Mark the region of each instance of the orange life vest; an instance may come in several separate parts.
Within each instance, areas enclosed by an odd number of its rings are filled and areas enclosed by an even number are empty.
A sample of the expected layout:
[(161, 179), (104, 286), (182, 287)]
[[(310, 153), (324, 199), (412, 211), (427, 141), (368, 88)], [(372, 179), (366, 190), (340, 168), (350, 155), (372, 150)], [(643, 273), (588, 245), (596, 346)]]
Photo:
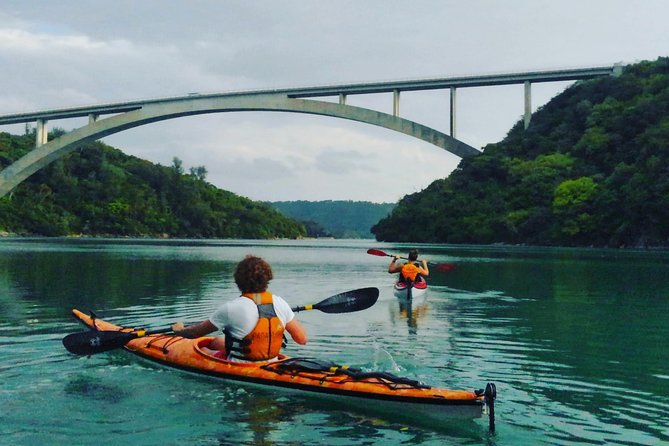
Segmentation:
[(285, 329), (277, 315), (273, 305), (273, 298), (271, 293), (267, 292), (261, 293), (251, 293), (242, 295), (252, 300), (257, 305), (259, 318), (257, 323), (253, 330), (242, 339), (236, 339), (226, 332), (226, 349), (230, 357), (247, 361), (264, 361), (277, 357), (283, 344), (283, 335)]
[(401, 269), (401, 277), (405, 280), (409, 280), (412, 282), (416, 281), (416, 277), (419, 275), (422, 270), (421, 268), (417, 266), (413, 263), (408, 263), (403, 265)]

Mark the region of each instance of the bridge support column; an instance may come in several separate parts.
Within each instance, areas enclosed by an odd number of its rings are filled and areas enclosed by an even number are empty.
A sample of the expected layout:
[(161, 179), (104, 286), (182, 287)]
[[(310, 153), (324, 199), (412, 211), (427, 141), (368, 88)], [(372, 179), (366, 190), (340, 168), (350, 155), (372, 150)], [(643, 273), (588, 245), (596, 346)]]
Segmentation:
[(393, 116), (399, 117), (399, 113), (400, 113), (399, 109), (400, 103), (400, 91), (396, 89), (396, 90), (393, 91)]
[(612, 75), (614, 77), (619, 77), (623, 72), (623, 66), (621, 62), (617, 62), (619, 63), (614, 64)]
[(529, 126), (531, 118), (531, 85), (530, 81), (525, 81), (524, 84), (524, 127), (526, 130)]
[(38, 119), (36, 122), (36, 147), (42, 146), (48, 142), (48, 133), (46, 125), (48, 121), (44, 119)]
[(456, 87), (450, 87), (450, 136), (454, 138), (456, 137)]
[(345, 94), (339, 94), (339, 104), (342, 105), (346, 105), (346, 101), (347, 97)]
[(88, 116), (89, 120), (89, 124), (95, 123), (98, 119), (99, 118), (99, 114), (95, 113), (90, 113)]

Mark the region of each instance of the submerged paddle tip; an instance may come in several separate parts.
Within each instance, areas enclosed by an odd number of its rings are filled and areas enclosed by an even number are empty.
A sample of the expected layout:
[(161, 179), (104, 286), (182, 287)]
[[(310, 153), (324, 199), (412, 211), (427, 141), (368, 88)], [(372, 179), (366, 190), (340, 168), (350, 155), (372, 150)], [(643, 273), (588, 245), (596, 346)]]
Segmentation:
[(451, 263), (446, 263), (448, 264), (441, 264), (437, 266), (437, 270), (444, 272), (449, 272), (454, 270), (455, 268), (456, 270), (456, 265)]

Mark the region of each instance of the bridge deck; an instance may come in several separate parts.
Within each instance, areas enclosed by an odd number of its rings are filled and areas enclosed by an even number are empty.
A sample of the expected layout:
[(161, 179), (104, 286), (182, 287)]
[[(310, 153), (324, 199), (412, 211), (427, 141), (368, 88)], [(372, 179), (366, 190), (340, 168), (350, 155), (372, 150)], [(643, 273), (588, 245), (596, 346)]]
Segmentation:
[(281, 89), (255, 90), (209, 94), (191, 94), (184, 96), (77, 107), (5, 115), (0, 117), (0, 125), (5, 125), (45, 120), (64, 119), (97, 115), (122, 113), (142, 108), (143, 105), (199, 97), (245, 96), (258, 95), (279, 95), (295, 98), (324, 97), (342, 95), (351, 95), (394, 92), (489, 86), (514, 84), (580, 80), (606, 75), (615, 75), (620, 68), (620, 65), (598, 67), (514, 73), (457, 77), (363, 83)]

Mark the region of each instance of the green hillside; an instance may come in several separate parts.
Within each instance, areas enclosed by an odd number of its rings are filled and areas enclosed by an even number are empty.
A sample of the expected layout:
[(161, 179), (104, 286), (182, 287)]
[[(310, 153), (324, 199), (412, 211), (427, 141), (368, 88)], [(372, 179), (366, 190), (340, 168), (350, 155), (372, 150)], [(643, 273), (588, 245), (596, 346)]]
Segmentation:
[(605, 77), (578, 82), (556, 97), (534, 114), (529, 128), (525, 131), (522, 121), (516, 124), (502, 142), (485, 146), (483, 155), (464, 160), (448, 178), (436, 181), (423, 191), (405, 196), (389, 217), (379, 222), (372, 230), (379, 241), (462, 243), (494, 243), (581, 246), (638, 247), (669, 246), (669, 57), (628, 66), (620, 77)]
[(268, 203), (287, 216), (291, 217), (303, 222), (312, 236), (331, 236), (337, 238), (373, 238), (370, 228), (390, 213), (395, 206), (395, 203), (377, 203), (357, 201), (329, 201), (290, 201), (274, 202)]
[[(254, 201), (217, 188), (205, 181), (206, 169), (202, 166), (185, 173), (180, 161), (176, 157), (171, 167), (157, 165), (123, 153), (100, 142), (94, 142), (63, 157), (33, 175), (0, 200), (0, 231), (18, 234), (54, 236), (78, 235), (139, 236), (197, 238), (293, 238), (306, 236), (306, 231), (303, 225), (285, 216), (263, 203)], [(33, 148), (35, 137), (34, 132), (19, 136), (0, 132), (0, 170)]]

